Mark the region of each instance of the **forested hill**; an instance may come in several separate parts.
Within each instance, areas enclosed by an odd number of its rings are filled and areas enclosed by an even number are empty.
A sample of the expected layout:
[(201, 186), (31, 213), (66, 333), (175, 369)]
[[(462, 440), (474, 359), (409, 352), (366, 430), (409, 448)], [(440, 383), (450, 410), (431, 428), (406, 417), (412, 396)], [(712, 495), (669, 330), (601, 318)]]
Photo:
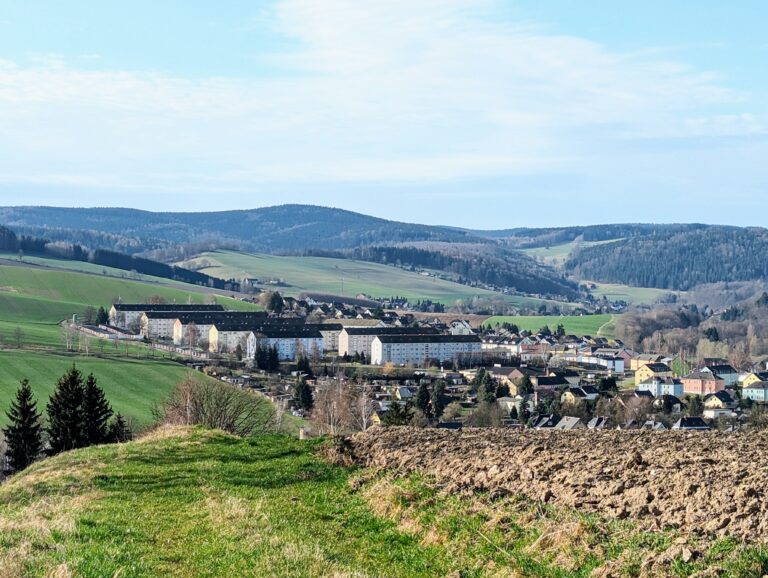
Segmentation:
[(442, 227), (396, 222), (339, 209), (306, 205), (283, 205), (249, 210), (190, 213), (156, 213), (131, 209), (107, 208), (0, 207), (0, 223), (10, 227), (20, 233), (45, 237), (49, 239), (76, 242), (129, 252), (139, 252), (161, 248), (170, 244), (195, 242), (205, 240), (235, 245), (244, 250), (264, 252), (301, 251), (308, 249), (351, 249), (361, 246), (386, 243), (433, 241), (486, 243), (490, 241), (465, 231)]
[(688, 290), (699, 284), (729, 281), (768, 280), (768, 230), (760, 228), (744, 228), (709, 226), (704, 228), (625, 239), (614, 242), (577, 249), (564, 264), (566, 271), (580, 279), (584, 279), (674, 290)]
[(530, 248), (555, 246), (577, 241), (592, 242), (614, 240), (636, 237), (644, 237), (652, 235), (666, 235), (683, 232), (705, 229), (709, 225), (697, 224), (644, 224), (630, 223), (628, 224), (613, 224), (548, 228), (522, 228), (488, 231), (472, 231), (477, 235), (487, 238), (501, 241), (511, 247), (523, 249)]

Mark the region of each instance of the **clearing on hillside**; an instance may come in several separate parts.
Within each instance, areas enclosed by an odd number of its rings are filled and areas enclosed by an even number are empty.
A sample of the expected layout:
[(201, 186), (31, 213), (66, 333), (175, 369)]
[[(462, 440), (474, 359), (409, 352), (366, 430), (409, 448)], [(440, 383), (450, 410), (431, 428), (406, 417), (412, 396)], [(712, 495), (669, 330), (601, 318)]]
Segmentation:
[(616, 316), (608, 314), (600, 314), (598, 315), (568, 316), (494, 316), (489, 318), (484, 322), (485, 326), (493, 327), (497, 324), (509, 323), (517, 325), (520, 329), (535, 332), (547, 325), (553, 333), (558, 325), (562, 324), (567, 334), (571, 334), (579, 336), (588, 335), (592, 336), (613, 337), (614, 321)]

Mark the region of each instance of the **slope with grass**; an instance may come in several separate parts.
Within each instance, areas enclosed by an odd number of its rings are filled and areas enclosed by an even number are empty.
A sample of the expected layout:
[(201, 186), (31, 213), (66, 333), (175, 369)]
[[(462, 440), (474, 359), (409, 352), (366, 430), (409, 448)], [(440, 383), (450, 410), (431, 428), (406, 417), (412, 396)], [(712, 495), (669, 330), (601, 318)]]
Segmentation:
[(283, 279), (288, 286), (279, 289), (292, 296), (305, 292), (313, 292), (352, 296), (362, 293), (374, 297), (404, 296), (413, 301), (428, 299), (451, 306), (458, 300), (467, 300), (476, 296), (491, 299), (503, 298), (509, 302), (523, 306), (536, 306), (542, 303), (555, 303), (529, 297), (504, 295), (500, 293), (472, 287), (390, 266), (357, 260), (320, 257), (281, 256), (222, 251), (216, 251), (203, 254), (189, 261), (184, 261), (185, 266), (199, 270), (210, 275), (225, 275), (229, 278)]
[(535, 332), (547, 325), (553, 332), (560, 323), (564, 326), (566, 333), (581, 336), (585, 335), (609, 337), (613, 337), (614, 322), (615, 316), (608, 314), (598, 315), (570, 316), (494, 316), (489, 318), (484, 322), (485, 326), (493, 327), (498, 324), (509, 323), (517, 325), (520, 329)]
[[(13, 397), (21, 379), (28, 378), (38, 401), (38, 407), (42, 409), (53, 391), (58, 378), (74, 363), (85, 375), (92, 372), (105, 392), (115, 411), (131, 417), (140, 425), (146, 426), (152, 421), (152, 408), (167, 396), (173, 386), (188, 375), (190, 370), (181, 364), (162, 359), (158, 353), (155, 359), (102, 358), (50, 353), (8, 350), (0, 352), (0, 424), (6, 423), (5, 410)], [(195, 379), (209, 379), (201, 374), (195, 373)]]
[(279, 576), (291, 577), (340, 576), (515, 576), (552, 578), (638, 575), (644, 563), (649, 576), (690, 576), (696, 572), (721, 570), (713, 574), (744, 578), (764, 574), (768, 564), (766, 549), (723, 540), (687, 560), (674, 531), (644, 531), (629, 520), (607, 520), (510, 496), (483, 493), (451, 495), (433, 477), (417, 474), (394, 479), (385, 473), (331, 465), (316, 454), (325, 442), (272, 436), (238, 439), (219, 432), (184, 428), (161, 429), (138, 442), (77, 450), (38, 463), (0, 486), (0, 568), (9, 576)]
[[(144, 303), (151, 296), (161, 297), (169, 303), (205, 303), (211, 296), (205, 292), (84, 273), (55, 270), (21, 264), (11, 265), (0, 265), (0, 343), (12, 342), (15, 330), (19, 326), (24, 334), (24, 346), (60, 348), (62, 344), (62, 334), (58, 325), (60, 321), (71, 318), (73, 314), (82, 315), (87, 307), (109, 307), (115, 299), (120, 298), (124, 302)], [(256, 309), (255, 305), (231, 298), (215, 295), (214, 299), (225, 307), (231, 309)]]

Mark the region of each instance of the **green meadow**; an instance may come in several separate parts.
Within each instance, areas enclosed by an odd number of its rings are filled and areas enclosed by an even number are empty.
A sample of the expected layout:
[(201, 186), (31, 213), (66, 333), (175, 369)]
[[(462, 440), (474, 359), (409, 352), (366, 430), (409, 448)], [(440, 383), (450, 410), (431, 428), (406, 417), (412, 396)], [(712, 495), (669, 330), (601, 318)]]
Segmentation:
[[(165, 398), (175, 384), (189, 374), (190, 370), (182, 365), (168, 360), (156, 359), (130, 359), (89, 357), (48, 352), (44, 353), (12, 350), (0, 351), (0, 423), (5, 423), (5, 409), (15, 393), (21, 379), (28, 378), (38, 401), (38, 408), (42, 410), (53, 390), (57, 380), (74, 363), (84, 374), (93, 373), (104, 390), (114, 410), (131, 417), (143, 426), (151, 422), (153, 406)], [(201, 374), (194, 373), (200, 379), (208, 379)]]
[(492, 327), (506, 322), (516, 324), (521, 330), (536, 331), (547, 325), (553, 332), (559, 324), (563, 325), (567, 334), (573, 334), (579, 336), (588, 335), (592, 336), (613, 337), (616, 315), (603, 314), (599, 315), (569, 316), (496, 316), (488, 318), (483, 324)]
[(225, 278), (236, 278), (253, 277), (261, 279), (282, 279), (288, 286), (278, 288), (282, 292), (294, 296), (304, 292), (328, 293), (338, 295), (355, 296), (362, 293), (374, 297), (404, 296), (413, 301), (428, 299), (451, 306), (458, 300), (468, 300), (476, 296), (494, 299), (503, 298), (513, 304), (529, 306), (536, 306), (547, 301), (521, 296), (505, 296), (499, 293), (472, 287), (390, 266), (362, 261), (321, 257), (280, 256), (221, 251), (207, 252), (183, 264), (208, 274)]

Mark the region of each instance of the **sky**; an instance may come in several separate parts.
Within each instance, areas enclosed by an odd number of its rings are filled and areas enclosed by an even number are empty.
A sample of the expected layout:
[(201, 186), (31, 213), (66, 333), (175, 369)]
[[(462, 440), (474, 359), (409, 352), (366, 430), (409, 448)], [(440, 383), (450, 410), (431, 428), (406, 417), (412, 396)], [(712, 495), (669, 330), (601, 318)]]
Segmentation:
[(0, 0), (0, 205), (119, 206), (168, 211), (243, 209), (291, 202), (333, 206), (404, 221), (482, 228), (633, 222), (697, 222), (763, 226), (768, 185), (768, 6), (761, 0), (588, 0), (280, 0), (276, 1), (114, 0)]

